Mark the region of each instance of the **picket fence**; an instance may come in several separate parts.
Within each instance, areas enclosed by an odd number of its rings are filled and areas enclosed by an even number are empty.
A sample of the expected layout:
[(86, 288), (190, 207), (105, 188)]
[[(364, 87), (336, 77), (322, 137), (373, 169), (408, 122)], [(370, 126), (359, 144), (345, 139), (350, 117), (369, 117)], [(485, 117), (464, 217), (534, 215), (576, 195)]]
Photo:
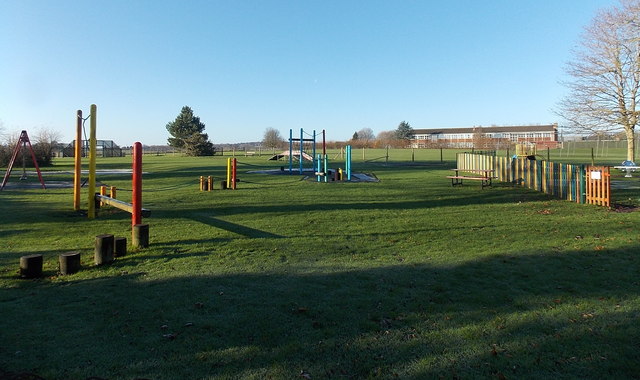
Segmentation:
[(530, 160), (526, 158), (520, 158), (500, 157), (467, 153), (457, 153), (457, 168), (461, 170), (493, 170), (496, 181), (511, 183), (552, 195), (558, 198), (585, 204), (592, 204), (610, 207), (611, 192), (610, 187), (610, 168), (605, 166), (573, 165), (541, 160)]

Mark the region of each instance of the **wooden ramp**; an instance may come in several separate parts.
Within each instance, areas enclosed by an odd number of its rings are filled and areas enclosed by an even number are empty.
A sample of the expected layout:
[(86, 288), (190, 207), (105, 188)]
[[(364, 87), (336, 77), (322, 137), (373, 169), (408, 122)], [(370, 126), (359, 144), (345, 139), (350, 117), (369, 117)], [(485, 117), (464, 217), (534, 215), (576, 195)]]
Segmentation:
[[(280, 160), (281, 158), (288, 157), (290, 152), (288, 150), (287, 151), (283, 151), (283, 152), (272, 156), (269, 160)], [(313, 160), (312, 156), (304, 152), (302, 152), (302, 156), (303, 160), (309, 161), (313, 161)], [(300, 156), (300, 151), (292, 151), (293, 157), (294, 160), (298, 160)]]

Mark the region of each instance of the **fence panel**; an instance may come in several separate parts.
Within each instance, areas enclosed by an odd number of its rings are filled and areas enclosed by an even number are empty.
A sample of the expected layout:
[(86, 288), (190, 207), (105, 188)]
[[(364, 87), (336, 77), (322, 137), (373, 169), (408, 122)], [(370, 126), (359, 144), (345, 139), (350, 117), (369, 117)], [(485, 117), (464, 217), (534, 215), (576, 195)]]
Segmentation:
[(589, 204), (599, 205), (603, 206), (610, 207), (611, 190), (610, 183), (610, 168), (602, 166), (587, 166), (586, 171), (586, 202)]
[[(579, 203), (586, 203), (603, 205), (608, 207), (610, 203), (610, 179), (608, 167), (596, 167), (589, 169), (582, 165), (574, 165), (558, 163), (547, 161), (530, 160), (526, 158), (516, 158), (485, 156), (469, 153), (458, 153), (457, 158), (457, 166), (461, 169), (481, 170), (493, 169), (497, 180), (501, 182), (508, 182), (574, 202)], [(602, 179), (599, 183), (596, 179), (586, 181), (589, 170), (599, 172)]]

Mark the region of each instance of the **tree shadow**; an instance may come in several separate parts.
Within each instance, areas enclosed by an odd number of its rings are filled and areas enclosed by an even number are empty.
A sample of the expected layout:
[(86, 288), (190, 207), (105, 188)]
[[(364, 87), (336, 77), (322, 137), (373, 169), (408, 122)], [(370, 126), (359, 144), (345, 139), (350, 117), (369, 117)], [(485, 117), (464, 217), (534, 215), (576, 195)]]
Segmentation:
[[(564, 254), (551, 252), (493, 256), (448, 266), (426, 265), (400, 265), (361, 269), (326, 269), (283, 266), (281, 270), (266, 272), (198, 274), (157, 279), (146, 273), (129, 274), (114, 269), (110, 278), (84, 279), (72, 276), (61, 282), (40, 281), (31, 286), (1, 291), (0, 368), (11, 370), (29, 369), (58, 378), (106, 377), (187, 378), (293, 378), (305, 373), (314, 378), (496, 378), (634, 378), (640, 371), (637, 318), (638, 259), (626, 251), (576, 251)], [(126, 258), (115, 265), (126, 265)]]

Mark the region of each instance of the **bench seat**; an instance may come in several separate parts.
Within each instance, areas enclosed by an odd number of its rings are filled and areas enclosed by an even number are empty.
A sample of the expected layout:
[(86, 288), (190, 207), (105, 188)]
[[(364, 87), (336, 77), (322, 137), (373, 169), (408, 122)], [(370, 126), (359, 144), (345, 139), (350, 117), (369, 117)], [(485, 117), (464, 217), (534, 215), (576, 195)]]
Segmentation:
[(488, 186), (492, 186), (492, 177), (488, 176), (464, 176), (456, 175), (458, 176), (453, 175), (455, 176), (446, 176), (446, 178), (451, 179), (452, 183), (452, 186), (461, 185), (462, 185), (464, 180), (470, 180), (481, 181), (481, 186), (482, 190), (483, 188)]

